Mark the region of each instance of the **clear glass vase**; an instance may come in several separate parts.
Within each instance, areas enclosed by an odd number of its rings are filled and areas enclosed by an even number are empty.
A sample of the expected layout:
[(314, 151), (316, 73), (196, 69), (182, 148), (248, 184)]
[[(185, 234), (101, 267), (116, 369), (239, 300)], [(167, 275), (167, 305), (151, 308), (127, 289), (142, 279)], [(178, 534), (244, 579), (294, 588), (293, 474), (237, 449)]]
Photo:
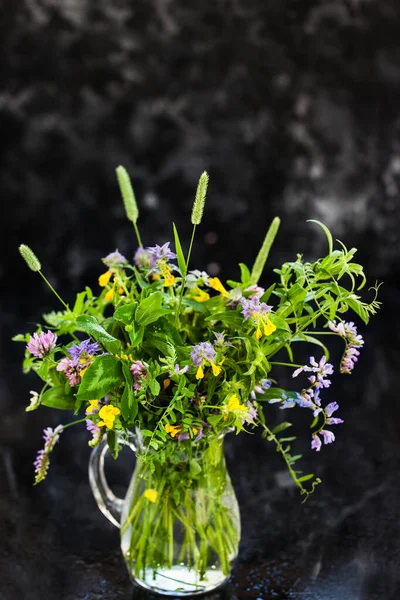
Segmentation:
[(104, 459), (107, 448), (105, 440), (93, 450), (89, 467), (89, 478), (94, 495), (100, 509), (121, 531), (121, 544), (122, 552), (132, 580), (137, 584), (156, 593), (177, 596), (185, 596), (205, 593), (215, 589), (229, 578), (232, 562), (237, 556), (240, 537), (240, 517), (238, 505), (226, 466), (223, 449), (223, 435), (212, 440), (204, 439), (188, 444), (170, 441), (176, 445), (166, 461), (154, 454), (151, 462), (142, 460), (149, 449), (144, 444), (143, 438), (138, 431), (129, 444), (136, 454), (136, 464), (125, 500), (117, 499), (107, 485), (104, 473)]

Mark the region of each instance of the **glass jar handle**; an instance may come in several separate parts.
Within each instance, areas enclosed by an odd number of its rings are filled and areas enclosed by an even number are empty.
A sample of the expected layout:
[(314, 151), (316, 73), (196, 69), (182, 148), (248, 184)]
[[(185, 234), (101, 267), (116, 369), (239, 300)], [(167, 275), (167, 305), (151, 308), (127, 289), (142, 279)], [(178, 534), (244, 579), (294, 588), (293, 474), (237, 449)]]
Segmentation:
[[(124, 500), (115, 496), (109, 487), (105, 475), (104, 466), (105, 456), (109, 450), (107, 442), (107, 436), (105, 435), (99, 445), (94, 448), (91, 453), (89, 463), (89, 480), (92, 492), (100, 510), (116, 527), (120, 528), (120, 522), (123, 504)], [(136, 448), (132, 442), (128, 441), (124, 438), (118, 436), (118, 440), (121, 444), (129, 446), (136, 453)]]

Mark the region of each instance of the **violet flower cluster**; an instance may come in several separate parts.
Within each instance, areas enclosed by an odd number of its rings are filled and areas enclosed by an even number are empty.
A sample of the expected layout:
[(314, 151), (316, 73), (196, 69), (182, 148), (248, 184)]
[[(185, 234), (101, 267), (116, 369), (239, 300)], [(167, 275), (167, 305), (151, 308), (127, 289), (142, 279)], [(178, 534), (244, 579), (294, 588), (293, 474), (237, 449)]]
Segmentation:
[(78, 385), (81, 381), (84, 372), (89, 367), (95, 356), (99, 353), (100, 345), (97, 341), (92, 343), (90, 339), (86, 339), (79, 344), (72, 345), (68, 350), (69, 357), (63, 358), (57, 366), (56, 368), (58, 372), (63, 372), (68, 380), (71, 387)]
[(139, 359), (130, 366), (130, 370), (133, 376), (133, 387), (137, 392), (142, 388), (143, 382), (142, 380), (147, 378), (147, 373), (146, 366)]
[(329, 430), (324, 429), (325, 425), (336, 425), (345, 422), (341, 419), (332, 417), (332, 415), (339, 407), (338, 402), (333, 402), (324, 407), (321, 406), (320, 389), (331, 387), (331, 380), (326, 377), (334, 373), (333, 365), (327, 362), (326, 356), (324, 354), (318, 364), (314, 357), (310, 357), (310, 365), (305, 365), (295, 370), (292, 375), (293, 378), (297, 377), (300, 373), (305, 372), (312, 373), (308, 378), (310, 385), (307, 389), (303, 389), (301, 393), (297, 393), (295, 397), (288, 399), (284, 393), (280, 398), (270, 400), (269, 403), (281, 402), (280, 409), (288, 409), (297, 406), (312, 410), (314, 417), (323, 416), (324, 422), (318, 431), (312, 434), (311, 448), (320, 451), (322, 443), (318, 435), (321, 435), (325, 444), (332, 443), (335, 439), (334, 433)]
[(357, 332), (357, 328), (353, 322), (339, 322), (337, 325), (335, 321), (328, 323), (330, 329), (345, 340), (346, 346), (340, 365), (340, 372), (346, 374), (351, 374), (360, 353), (358, 349), (364, 345), (364, 338)]
[(49, 456), (60, 437), (60, 435), (64, 429), (62, 425), (58, 425), (54, 430), (49, 427), (43, 430), (43, 438), (45, 442), (44, 448), (38, 451), (36, 459), (34, 463), (35, 473), (35, 485), (43, 480), (44, 480), (47, 474), (50, 462)]

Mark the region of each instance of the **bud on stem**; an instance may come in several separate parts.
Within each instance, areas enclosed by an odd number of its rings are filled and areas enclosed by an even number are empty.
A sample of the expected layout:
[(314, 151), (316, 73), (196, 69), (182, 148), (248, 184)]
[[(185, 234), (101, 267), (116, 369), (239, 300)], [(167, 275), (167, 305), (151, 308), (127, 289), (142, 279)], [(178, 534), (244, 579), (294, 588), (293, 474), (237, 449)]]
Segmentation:
[(30, 247), (22, 243), (19, 247), (19, 251), (21, 255), (27, 264), (30, 269), (35, 272), (39, 272), (41, 269), (41, 264), (39, 260), (35, 254)]
[(202, 217), (205, 203), (208, 184), (209, 178), (208, 174), (205, 170), (200, 177), (197, 188), (196, 195), (192, 211), (191, 221), (194, 226), (200, 224)]

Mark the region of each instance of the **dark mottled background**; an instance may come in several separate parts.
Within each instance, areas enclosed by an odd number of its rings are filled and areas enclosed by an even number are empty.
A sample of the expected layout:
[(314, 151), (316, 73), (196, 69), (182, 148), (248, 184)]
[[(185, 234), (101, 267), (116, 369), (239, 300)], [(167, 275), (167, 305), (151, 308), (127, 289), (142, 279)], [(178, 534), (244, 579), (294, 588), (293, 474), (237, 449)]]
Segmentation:
[[(116, 247), (131, 256), (135, 240), (120, 202), (113, 168), (124, 163), (132, 176), (141, 209), (141, 231), (146, 245), (171, 240), (170, 221), (175, 220), (186, 243), (190, 234), (189, 218), (198, 175), (206, 168), (211, 175), (208, 203), (193, 256), (195, 265), (226, 277), (236, 276), (238, 261), (252, 262), (270, 219), (278, 213), (284, 222), (271, 261), (272, 267), (302, 251), (311, 260), (326, 249), (323, 235), (306, 219), (322, 219), (347, 246), (356, 246), (371, 281), (383, 279), (384, 309), (364, 335), (367, 341), (360, 364), (352, 378), (336, 379), (330, 398), (342, 400), (344, 423), (335, 446), (311, 455), (306, 434), (300, 443), (305, 469), (316, 469), (325, 481), (305, 507), (300, 504), (280, 461), (258, 436), (227, 440), (227, 457), (242, 509), (243, 539), (240, 558), (231, 584), (218, 598), (362, 600), (400, 599), (399, 484), (400, 417), (397, 398), (399, 323), (400, 50), (400, 6), (397, 0), (213, 0), (4, 0), (0, 1), (0, 125), (1, 255), (0, 506), (0, 600), (112, 600), (132, 597), (131, 587), (119, 555), (117, 533), (103, 519), (89, 493), (86, 472), (88, 452), (84, 430), (68, 431), (54, 455), (49, 483), (31, 489), (33, 459), (43, 425), (56, 425), (60, 416), (47, 409), (28, 415), (23, 411), (36, 380), (20, 377), (21, 347), (9, 344), (11, 334), (33, 328), (41, 312), (55, 303), (36, 275), (26, 270), (15, 249), (21, 241), (31, 245), (41, 258), (46, 274), (68, 301), (86, 282), (94, 285), (101, 268), (100, 258)], [(125, 467), (116, 465), (112, 469), (115, 484)]]

